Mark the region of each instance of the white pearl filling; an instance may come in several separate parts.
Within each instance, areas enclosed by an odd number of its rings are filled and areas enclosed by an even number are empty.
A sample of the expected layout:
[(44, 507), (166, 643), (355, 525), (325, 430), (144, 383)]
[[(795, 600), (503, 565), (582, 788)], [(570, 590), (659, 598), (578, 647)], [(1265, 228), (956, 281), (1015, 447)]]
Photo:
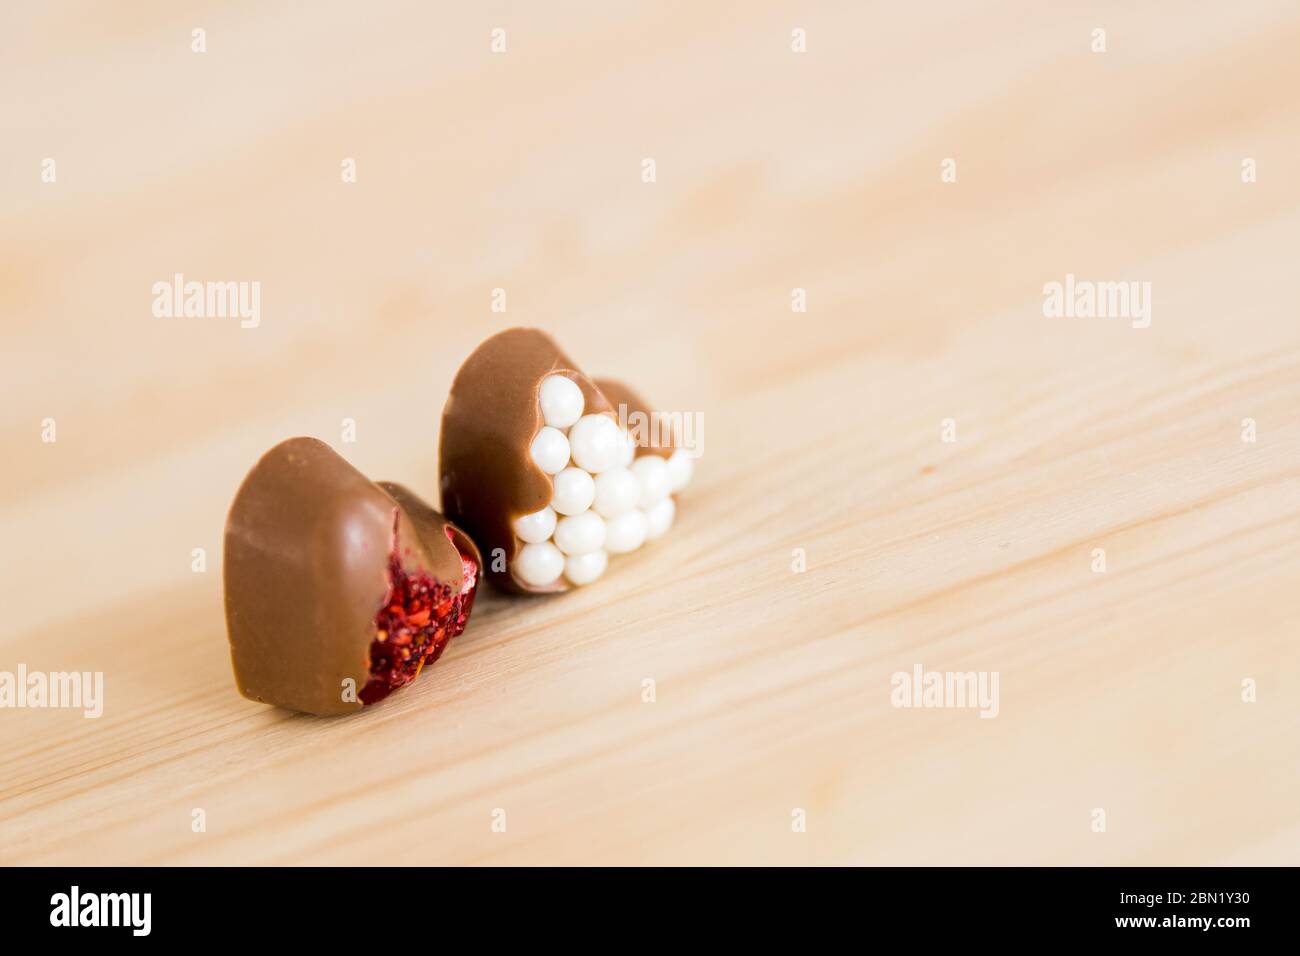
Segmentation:
[(593, 474), (597, 474), (621, 464), (624, 452), (624, 434), (612, 417), (601, 414), (582, 416), (570, 429), (569, 440), (574, 464)]
[(670, 482), (670, 492), (675, 493), (681, 491), (688, 485), (693, 474), (694, 461), (684, 449), (676, 449), (667, 460), (668, 471)]
[(580, 468), (568, 467), (553, 477), (553, 495), (551, 507), (561, 515), (574, 515), (586, 511), (592, 504), (594, 497), (594, 482), (590, 474)]
[(637, 504), (641, 509), (649, 509), (670, 493), (670, 478), (667, 464), (663, 458), (657, 455), (648, 454), (635, 459), (631, 470), (641, 488)]
[(647, 524), (647, 540), (654, 540), (660, 537), (668, 531), (675, 517), (675, 503), (671, 497), (665, 497), (645, 512)]
[(635, 508), (640, 496), (640, 485), (635, 476), (629, 469), (619, 467), (603, 472), (595, 478), (595, 487), (594, 508), (603, 518), (614, 518)]
[(526, 544), (515, 557), (513, 573), (525, 583), (534, 587), (541, 587), (553, 584), (559, 577), (565, 568), (565, 557), (555, 545), (548, 542)]
[(547, 587), (563, 577), (576, 586), (599, 580), (608, 567), (609, 555), (628, 554), (667, 533), (675, 518), (674, 494), (686, 487), (692, 477), (694, 461), (683, 448), (675, 450), (667, 459), (657, 454), (640, 454), (635, 441), (607, 414), (586, 414), (582, 388), (567, 376), (559, 373), (548, 376), (539, 387), (538, 398), (544, 424), (530, 444), (530, 457), (552, 480), (553, 497), (547, 508), (513, 519), (512, 528), (523, 545), (516, 555), (512, 571), (518, 580), (531, 587)]
[(555, 530), (554, 539), (556, 546), (567, 555), (580, 555), (598, 550), (604, 545), (606, 538), (606, 524), (594, 511), (586, 511), (579, 514), (560, 519)]
[(606, 522), (606, 531), (605, 550), (611, 554), (622, 554), (634, 552), (646, 541), (647, 523), (645, 514), (639, 510), (633, 509)]
[(585, 405), (581, 388), (567, 376), (556, 374), (544, 380), (539, 391), (539, 400), (545, 424), (558, 429), (567, 429), (576, 423), (582, 415)]
[(551, 507), (547, 506), (539, 511), (528, 515), (521, 516), (514, 521), (513, 528), (517, 536), (526, 543), (540, 543), (548, 540), (555, 531), (557, 523), (557, 514)]
[(533, 439), (530, 448), (530, 453), (534, 462), (548, 475), (555, 475), (564, 469), (570, 460), (570, 443), (565, 434), (557, 428), (544, 426)]
[(570, 582), (576, 585), (582, 585), (591, 583), (598, 579), (606, 570), (608, 559), (606, 552), (599, 550), (584, 554), (571, 556), (566, 559), (564, 573)]

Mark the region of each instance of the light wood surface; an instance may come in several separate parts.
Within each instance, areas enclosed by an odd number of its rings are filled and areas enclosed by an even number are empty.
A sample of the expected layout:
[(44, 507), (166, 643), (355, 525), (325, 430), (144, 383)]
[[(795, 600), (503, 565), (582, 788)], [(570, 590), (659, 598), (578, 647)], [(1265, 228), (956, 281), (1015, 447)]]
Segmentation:
[[(97, 721), (66, 710), (0, 709), (0, 863), (1296, 863), (1300, 858), (1300, 105), (1300, 14), (1292, 3), (985, 3), (534, 4), (133, 4), (5, 5), (0, 63), (0, 317), (3, 321), (0, 498), (0, 670), (103, 671), (106, 708)], [(706, 448), (672, 534), (584, 591), (541, 601), (484, 593), (466, 634), (409, 689), (352, 719), (313, 719), (244, 701), (232, 685), (222, 610), (220, 551), (225, 510), (259, 453), (290, 434), (319, 435), (375, 479), (399, 480), (435, 499), (437, 421), (452, 373), (478, 340), (510, 324), (546, 327), (589, 373), (624, 378), (666, 408), (703, 412)], [(179, 272), (192, 279), (260, 281), (262, 323), (153, 317), (151, 285)], [(891, 707), (890, 675), (914, 667), (1000, 674), (1000, 715)], [(1066, 277), (1152, 283), (1152, 323), (1043, 316), (1043, 284)], [(793, 288), (807, 289), (807, 314), (790, 311)], [(191, 29), (206, 29), (207, 53), (191, 53)], [(492, 289), (506, 289), (507, 313), (490, 311)], [(506, 28), (507, 53), (489, 50), (496, 26)], [(342, 419), (356, 419), (357, 442), (340, 441)], [(807, 30), (807, 53), (791, 52), (793, 29)], [(207, 573), (191, 571), (192, 549), (206, 549)]]

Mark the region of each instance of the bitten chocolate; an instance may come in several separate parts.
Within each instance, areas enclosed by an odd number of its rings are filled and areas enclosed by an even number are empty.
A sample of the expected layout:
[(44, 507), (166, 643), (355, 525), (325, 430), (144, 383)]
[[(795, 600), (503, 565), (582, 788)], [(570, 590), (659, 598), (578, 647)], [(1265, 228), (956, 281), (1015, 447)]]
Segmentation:
[(467, 624), (479, 579), (480, 554), (469, 537), (400, 484), (371, 482), (327, 445), (313, 438), (292, 438), (270, 449), (246, 476), (231, 507), (226, 526), (223, 569), (227, 628), (236, 682), (241, 693), (250, 699), (318, 715), (346, 714), (376, 702), (415, 679), (423, 667), (434, 662)]
[(692, 460), (683, 449), (650, 445), (653, 433), (632, 437), (618, 418), (621, 405), (626, 415), (648, 414), (648, 407), (632, 390), (617, 382), (589, 379), (549, 336), (537, 329), (514, 328), (487, 339), (469, 357), (458, 372), (443, 412), (440, 445), (441, 504), (450, 518), (472, 535), (486, 556), (484, 571), (496, 584), (516, 592), (551, 593), (590, 583), (603, 576), (611, 555), (627, 554), (666, 533), (676, 516), (673, 494), (685, 487), (691, 476)]

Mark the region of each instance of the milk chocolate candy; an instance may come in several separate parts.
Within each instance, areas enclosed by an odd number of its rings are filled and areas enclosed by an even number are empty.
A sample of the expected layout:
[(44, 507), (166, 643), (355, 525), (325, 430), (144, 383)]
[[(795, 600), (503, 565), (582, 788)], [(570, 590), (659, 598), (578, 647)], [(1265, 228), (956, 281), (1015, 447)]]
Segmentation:
[(537, 329), (514, 328), (490, 337), (471, 354), (458, 372), (445, 407), (441, 427), (440, 468), (443, 509), (474, 538), (486, 556), (485, 573), (498, 585), (516, 592), (551, 593), (594, 582), (605, 572), (611, 555), (629, 554), (667, 531), (676, 513), (673, 495), (689, 482), (692, 463), (685, 450), (672, 447), (656, 429), (628, 429), (623, 426), (650, 410), (632, 390), (617, 382), (589, 379), (549, 336)]
[(411, 681), (465, 629), (477, 586), (480, 564), (478, 551), (466, 535), (400, 484), (371, 482), (319, 439), (293, 437), (268, 451), (243, 481), (229, 512), (224, 545), (225, 611), (235, 677), (240, 693), (251, 699), (317, 715), (345, 714), (376, 702)]

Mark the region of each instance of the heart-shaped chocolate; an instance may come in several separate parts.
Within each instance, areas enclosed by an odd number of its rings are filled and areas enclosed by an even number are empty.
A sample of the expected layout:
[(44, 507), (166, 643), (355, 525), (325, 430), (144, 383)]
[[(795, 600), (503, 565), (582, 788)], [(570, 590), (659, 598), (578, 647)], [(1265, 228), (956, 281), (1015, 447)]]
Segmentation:
[(231, 507), (226, 526), (224, 554), (225, 610), (234, 671), (239, 691), (251, 699), (322, 716), (347, 713), (377, 701), (413, 680), (467, 625), (481, 569), (478, 550), (468, 536), (400, 484), (371, 482), (327, 445), (314, 438), (292, 438), (270, 449), (246, 476)]
[(633, 391), (618, 382), (589, 379), (548, 335), (536, 329), (514, 328), (490, 337), (471, 354), (456, 375), (442, 418), (440, 450), (442, 505), (448, 516), (473, 536), (486, 557), (484, 572), (498, 585), (517, 592), (550, 593), (593, 582), (605, 572), (610, 555), (627, 554), (668, 531), (676, 514), (673, 496), (691, 478), (692, 460), (686, 451), (664, 440), (656, 428), (632, 435), (626, 422), (653, 418), (646, 405)]

